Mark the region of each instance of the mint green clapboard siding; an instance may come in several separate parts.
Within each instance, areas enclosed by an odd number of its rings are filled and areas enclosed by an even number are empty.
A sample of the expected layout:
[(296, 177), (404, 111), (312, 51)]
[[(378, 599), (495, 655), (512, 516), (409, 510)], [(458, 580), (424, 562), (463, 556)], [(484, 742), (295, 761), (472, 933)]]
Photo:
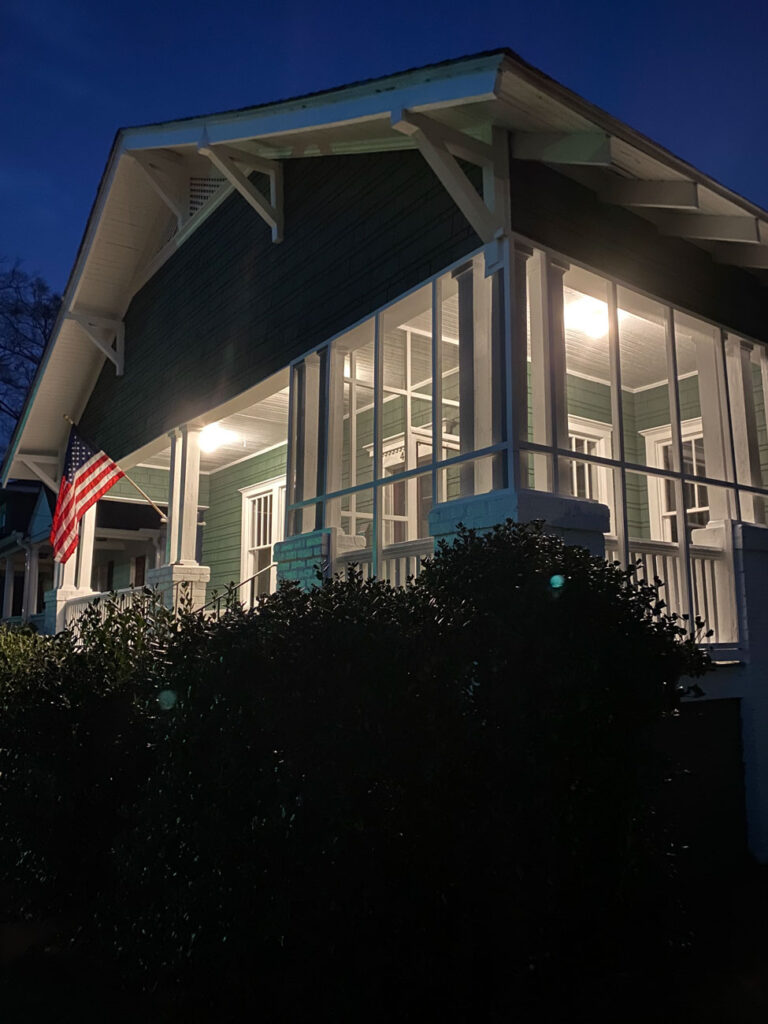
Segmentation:
[(208, 588), (209, 595), (215, 590), (222, 592), (229, 584), (241, 582), (241, 563), (242, 500), (241, 489), (285, 475), (287, 444), (217, 472), (209, 476), (209, 507), (205, 514), (202, 555), (203, 564), (211, 568), (211, 578)]
[[(132, 480), (147, 493), (152, 500), (158, 503), (167, 504), (169, 491), (169, 475), (167, 470), (151, 467), (137, 466), (128, 471)], [(118, 498), (142, 501), (141, 496), (133, 486), (125, 479), (121, 479), (108, 491), (108, 498)]]

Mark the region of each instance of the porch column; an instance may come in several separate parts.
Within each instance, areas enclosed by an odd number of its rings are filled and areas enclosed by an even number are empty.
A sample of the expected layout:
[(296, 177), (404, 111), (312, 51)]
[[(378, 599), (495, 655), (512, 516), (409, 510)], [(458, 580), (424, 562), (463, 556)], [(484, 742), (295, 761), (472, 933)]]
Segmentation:
[(158, 588), (167, 607), (176, 607), (184, 595), (188, 594), (193, 611), (205, 605), (206, 585), (210, 577), (210, 568), (199, 565), (196, 558), (200, 460), (200, 427), (186, 425), (170, 433), (171, 445), (166, 553), (165, 564), (148, 570), (146, 576), (147, 586)]
[(39, 562), (39, 545), (35, 544), (29, 546), (25, 553), (25, 566), (24, 589), (22, 616), (23, 621), (27, 622), (31, 616), (37, 613), (37, 597)]
[[(762, 486), (758, 432), (752, 371), (753, 345), (741, 339), (731, 337), (726, 346), (726, 354), (736, 466), (736, 478), (738, 482), (747, 486)], [(741, 491), (740, 496), (742, 519), (759, 523), (764, 523), (763, 503), (749, 492)], [(761, 350), (758, 354), (762, 364), (763, 357)], [(707, 473), (712, 476), (708, 463)]]
[(2, 615), (3, 619), (9, 619), (12, 615), (15, 576), (14, 575), (14, 561), (12, 557), (5, 558), (5, 573), (3, 597), (3, 611)]
[(180, 506), (177, 562), (184, 565), (198, 565), (196, 557), (200, 461), (200, 428), (186, 426), (182, 428), (181, 447), (181, 463), (179, 480)]
[(77, 570), (77, 585), (78, 589), (90, 592), (92, 588), (91, 584), (95, 535), (95, 528), (97, 503), (90, 507), (82, 518), (80, 526), (80, 538), (78, 547)]
[(165, 564), (171, 564), (176, 561), (178, 554), (179, 520), (180, 516), (180, 480), (181, 458), (181, 433), (177, 429), (169, 432), (170, 447), (169, 491), (167, 517), (165, 555)]
[[(550, 260), (545, 253), (537, 251), (531, 261), (530, 292), (531, 381), (533, 437), (535, 443), (553, 447), (568, 447), (568, 418), (567, 414), (563, 279), (567, 266)], [(534, 474), (535, 490), (567, 492), (570, 478), (567, 462), (538, 454), (533, 456)]]
[(80, 595), (76, 583), (76, 572), (78, 561), (77, 551), (64, 563), (54, 563), (54, 587), (45, 593), (44, 597), (45, 607), (45, 632), (51, 634), (63, 631), (65, 624), (65, 611), (67, 602)]

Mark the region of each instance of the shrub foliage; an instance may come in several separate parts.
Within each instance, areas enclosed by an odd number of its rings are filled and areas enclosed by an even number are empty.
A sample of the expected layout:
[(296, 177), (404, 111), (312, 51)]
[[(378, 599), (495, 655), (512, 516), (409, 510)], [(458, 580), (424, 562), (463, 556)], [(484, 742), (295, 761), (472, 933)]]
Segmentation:
[(464, 529), (402, 590), (352, 572), (307, 592), (288, 584), (248, 612), (234, 604), (217, 621), (187, 610), (174, 618), (150, 592), (133, 608), (90, 608), (74, 630), (49, 639), (22, 632), (0, 632), (0, 880), (8, 918), (57, 922), (62, 946), (114, 966), (136, 987), (189, 999), (188, 1019), (213, 1019), (259, 1007), (267, 1020), (356, 1016), (376, 1020), (404, 1010), (501, 1019), (579, 971), (615, 967), (657, 935), (645, 898), (667, 871), (663, 836), (654, 835), (648, 801), (653, 767), (645, 745), (650, 726), (674, 706), (680, 679), (708, 668), (684, 622), (666, 614), (657, 588), (531, 527), (506, 523), (484, 537)]

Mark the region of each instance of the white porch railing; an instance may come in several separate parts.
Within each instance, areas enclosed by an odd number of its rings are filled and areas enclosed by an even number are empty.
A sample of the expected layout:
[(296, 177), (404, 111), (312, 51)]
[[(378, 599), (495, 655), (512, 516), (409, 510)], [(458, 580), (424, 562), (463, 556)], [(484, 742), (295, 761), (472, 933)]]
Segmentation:
[[(409, 576), (416, 576), (421, 572), (421, 560), (434, 554), (434, 542), (432, 538), (422, 538), (417, 540), (405, 542), (389, 546), (382, 550), (379, 567), (378, 578), (388, 580), (394, 586), (404, 586)], [(369, 579), (372, 574), (372, 550), (368, 548), (348, 551), (336, 558), (333, 569), (334, 573), (343, 572), (350, 563), (355, 563), (363, 573), (363, 579)]]
[[(692, 602), (695, 614), (704, 621), (706, 629), (715, 631), (708, 643), (731, 643), (737, 640), (731, 568), (726, 549), (690, 545)], [(664, 584), (661, 594), (669, 612), (686, 613), (681, 574), (682, 566), (678, 545), (670, 542), (644, 540), (630, 542), (629, 556), (631, 562), (642, 561), (638, 574), (640, 579), (660, 578)], [(611, 560), (619, 558), (616, 538), (606, 536), (606, 559)]]
[(144, 588), (126, 588), (112, 592), (94, 592), (68, 601), (65, 608), (64, 617), (65, 627), (76, 621), (89, 605), (99, 602), (98, 611), (102, 622), (106, 619), (108, 602), (120, 609), (127, 608), (144, 593)]

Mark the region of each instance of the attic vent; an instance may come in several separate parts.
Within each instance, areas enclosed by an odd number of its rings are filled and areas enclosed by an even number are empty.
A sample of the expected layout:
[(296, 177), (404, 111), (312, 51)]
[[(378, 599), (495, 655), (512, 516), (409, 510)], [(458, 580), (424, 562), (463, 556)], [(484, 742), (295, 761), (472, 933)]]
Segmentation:
[(193, 216), (217, 191), (226, 180), (221, 177), (190, 177), (189, 182), (189, 216)]

